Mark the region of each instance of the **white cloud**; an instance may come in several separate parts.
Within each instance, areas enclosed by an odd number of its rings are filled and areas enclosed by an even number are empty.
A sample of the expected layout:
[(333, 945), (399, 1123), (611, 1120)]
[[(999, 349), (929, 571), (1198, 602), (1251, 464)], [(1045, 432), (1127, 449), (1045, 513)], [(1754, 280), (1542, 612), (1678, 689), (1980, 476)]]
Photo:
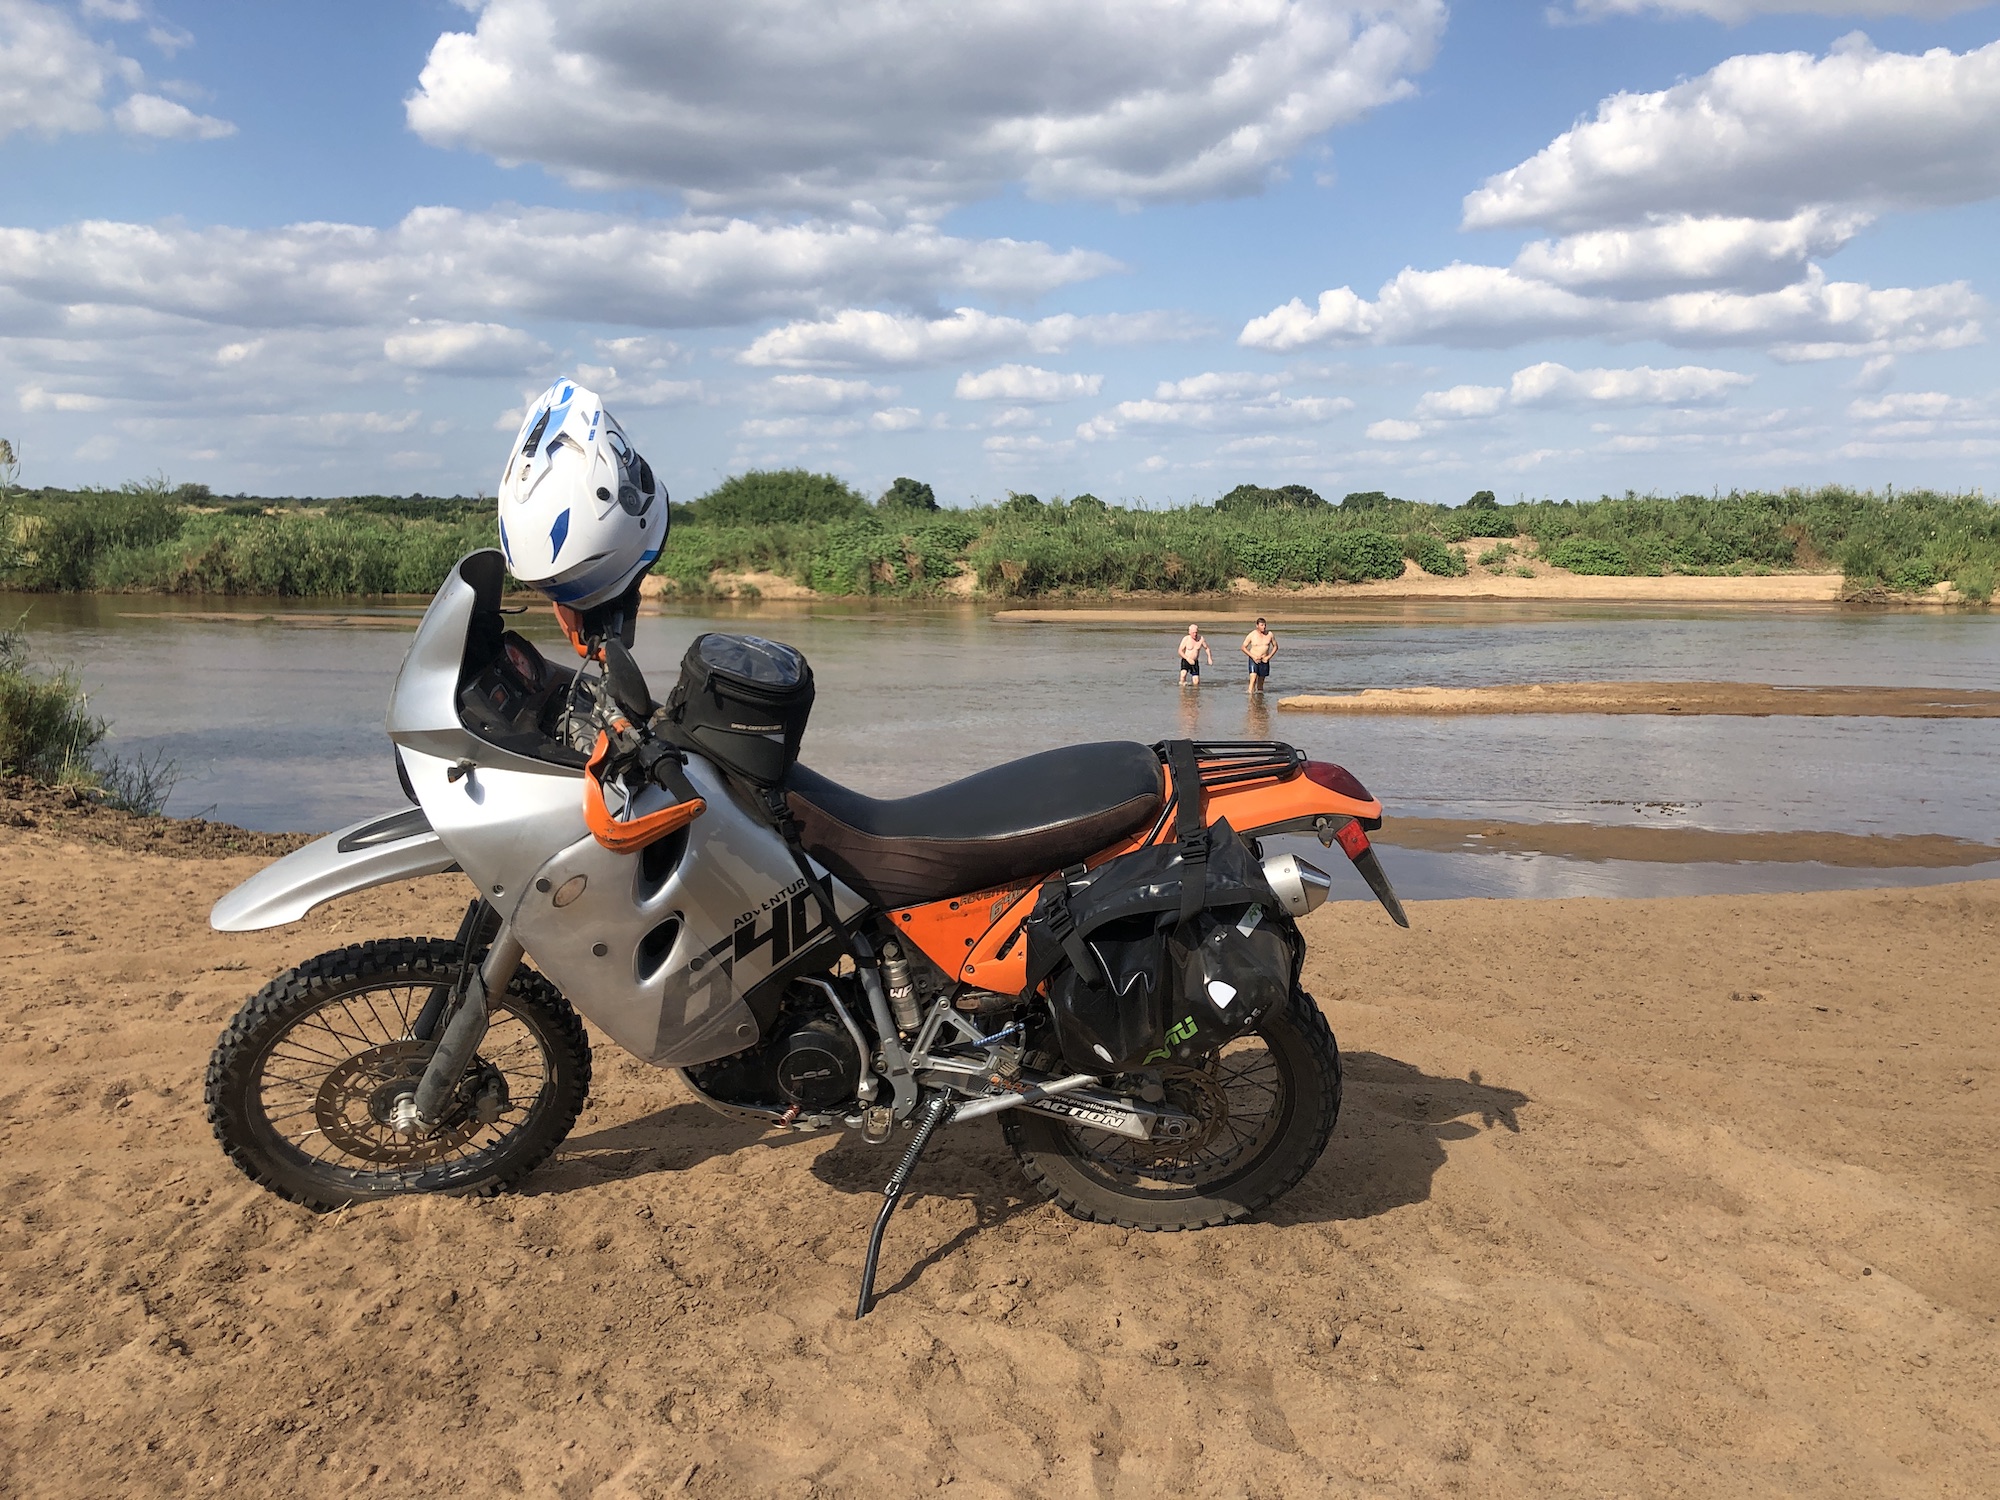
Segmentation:
[(954, 393), (957, 399), (975, 401), (1002, 400), (1013, 402), (1050, 403), (1097, 395), (1102, 385), (1103, 375), (1057, 372), (1031, 365), (1008, 363), (977, 373), (966, 372), (958, 377)]
[(1155, 399), (1165, 402), (1209, 401), (1250, 397), (1280, 389), (1287, 381), (1286, 376), (1245, 372), (1205, 372), (1173, 381), (1162, 381), (1155, 387)]
[(852, 307), (823, 319), (790, 323), (762, 334), (737, 358), (746, 365), (774, 367), (917, 367), (1019, 351), (1055, 355), (1077, 344), (1125, 344), (1194, 336), (1200, 329), (1179, 315), (1164, 313), (1057, 315), (1031, 321), (963, 307), (944, 317), (932, 318)]
[(1649, 367), (1571, 369), (1559, 363), (1544, 362), (1515, 371), (1508, 386), (1463, 385), (1423, 394), (1415, 408), (1417, 418), (1433, 421), (1487, 417), (1509, 407), (1650, 406), (1682, 407), (1711, 404), (1723, 399), (1729, 391), (1751, 384), (1752, 377), (1737, 372), (1696, 366), (1656, 369)]
[(1115, 437), (1131, 429), (1174, 428), (1193, 431), (1260, 431), (1273, 428), (1319, 425), (1354, 408), (1354, 402), (1348, 397), (1290, 397), (1274, 391), (1244, 399), (1155, 399), (1126, 401), (1078, 426), (1077, 434), (1088, 441)]
[[(35, 0), (0, 0), (0, 141), (17, 131), (49, 138), (64, 134), (98, 131), (111, 121), (124, 133), (160, 139), (211, 140), (235, 133), (231, 122), (199, 114), (157, 93), (143, 91), (144, 69), (111, 44), (89, 36), (66, 10)], [(143, 19), (143, 10), (97, 0), (85, 0), (81, 13), (95, 21), (126, 22)], [(115, 88), (132, 91), (106, 115), (105, 99)]]
[(1630, 298), (1697, 289), (1773, 290), (1801, 279), (1813, 257), (1834, 253), (1870, 222), (1869, 214), (1809, 209), (1782, 220), (1685, 217), (1641, 228), (1598, 230), (1527, 244), (1516, 257), (1512, 268), (1523, 275), (1574, 290)]
[(1576, 125), (1527, 161), (1493, 177), (1464, 200), (1464, 224), (1476, 228), (1540, 225), (1565, 230), (1642, 224), (1675, 215), (1783, 218), (1814, 207), (1839, 206), (1862, 210), (1969, 203), (2000, 192), (2000, 41), (1959, 55), (1941, 48), (1919, 55), (1880, 53), (1859, 36), (1845, 39), (1823, 58), (1799, 52), (1734, 56), (1703, 75), (1658, 93), (1615, 95), (1601, 102), (1595, 119)]
[(113, 116), (119, 128), (129, 134), (169, 140), (213, 140), (235, 135), (237, 128), (233, 123), (211, 116), (198, 114), (181, 104), (156, 94), (133, 93), (114, 110)]
[(1937, 19), (1984, 7), (1993, 0), (1574, 0), (1575, 13), (1590, 20), (1615, 15), (1698, 16), (1734, 25), (1764, 15), (1809, 15)]
[(1067, 456), (1075, 450), (1076, 444), (1073, 439), (1048, 439), (1036, 434), (999, 434), (983, 439), (982, 448), (991, 457), (999, 461), (1026, 462), (1042, 459)]
[(751, 397), (758, 405), (771, 410), (802, 412), (839, 412), (858, 406), (888, 400), (900, 393), (896, 386), (878, 386), (859, 379), (844, 380), (812, 375), (785, 374), (774, 377), (752, 390)]
[(1853, 419), (1874, 422), (1906, 423), (1919, 421), (1932, 425), (1941, 423), (1990, 425), (1994, 412), (1993, 406), (1984, 400), (1956, 396), (1940, 392), (1909, 392), (1892, 394), (1872, 399), (1855, 399), (1847, 407), (1847, 415)]
[(1753, 377), (1734, 371), (1696, 366), (1655, 369), (1651, 367), (1571, 369), (1559, 363), (1544, 362), (1514, 372), (1508, 399), (1515, 406), (1557, 406), (1572, 405), (1681, 407), (1710, 404), (1724, 399), (1729, 391), (1752, 384)]
[[(641, 184), (681, 191), (695, 207), (790, 208), (851, 216), (941, 209), (1022, 182), (1034, 197), (1135, 201), (1196, 199), (1255, 191), (1315, 137), (1411, 90), (1409, 76), (1427, 66), (1446, 19), (1442, 0), (1260, 0), (1221, 6), (1202, 0), (1112, 0), (1081, 7), (1058, 0), (1016, 0), (1008, 5), (912, 6), (879, 0), (744, 0), (725, 8), (582, 0), (483, 0), (473, 32), (440, 35), (406, 105), (409, 125), (432, 145), (471, 147), (509, 164), (536, 162), (581, 185)], [(561, 88), (562, 108), (522, 107), (550, 88)]]
[(864, 226), (759, 225), (741, 221), (666, 221), (535, 208), (471, 212), (450, 208), (418, 208), (388, 229), (318, 222), (261, 230), (87, 221), (49, 230), (0, 229), (0, 289), (49, 306), (105, 305), (246, 327), (359, 324), (410, 311), (430, 317), (478, 321), (499, 312), (655, 327), (724, 326), (849, 300), (927, 301), (949, 288), (1028, 296), (1102, 272), (1116, 264), (1103, 256), (1011, 240), (968, 241), (919, 225), (892, 231)]
[[(1419, 400), (1415, 409), (1417, 417), (1427, 419), (1466, 419), (1490, 416), (1498, 412), (1506, 403), (1509, 393), (1507, 387), (1464, 384), (1441, 391), (1427, 392)], [(1371, 426), (1370, 436), (1377, 435)]]
[(871, 429), (883, 432), (895, 432), (911, 430), (923, 426), (925, 421), (923, 412), (918, 408), (899, 406), (874, 412), (869, 419)]
[(1425, 426), (1417, 422), (1398, 419), (1383, 419), (1369, 424), (1364, 433), (1368, 438), (1378, 441), (1399, 442), (1414, 441), (1424, 436), (1427, 430)]
[(20, 409), (26, 413), (47, 412), (93, 412), (103, 410), (111, 404), (102, 396), (78, 392), (49, 391), (36, 382), (22, 386), (19, 392)]
[(743, 436), (770, 440), (831, 439), (850, 436), (862, 430), (862, 422), (852, 418), (829, 418), (817, 416), (791, 416), (779, 418), (752, 418), (740, 423), (739, 431)]
[(106, 119), (99, 103), (114, 80), (137, 82), (137, 67), (110, 47), (85, 35), (66, 12), (34, 0), (0, 0), (0, 141), (15, 132), (30, 132), (45, 137), (101, 129)]
[(1347, 286), (1324, 292), (1314, 308), (1297, 299), (1247, 323), (1238, 339), (1242, 346), (1282, 353), (1314, 345), (1433, 343), (1463, 347), (1504, 347), (1558, 335), (1654, 340), (1692, 347), (1761, 347), (1781, 358), (1802, 360), (1959, 347), (1979, 341), (1984, 301), (1963, 282), (1917, 289), (1874, 289), (1862, 283), (1828, 282), (1815, 266), (1799, 283), (1769, 293), (1689, 292), (1632, 301), (1582, 295), (1504, 268), (1457, 263), (1438, 271), (1403, 270), (1368, 301)]
[(462, 373), (517, 373), (547, 357), (548, 346), (520, 330), (496, 323), (412, 320), (405, 330), (392, 334), (384, 340), (383, 353), (392, 364), (413, 369)]

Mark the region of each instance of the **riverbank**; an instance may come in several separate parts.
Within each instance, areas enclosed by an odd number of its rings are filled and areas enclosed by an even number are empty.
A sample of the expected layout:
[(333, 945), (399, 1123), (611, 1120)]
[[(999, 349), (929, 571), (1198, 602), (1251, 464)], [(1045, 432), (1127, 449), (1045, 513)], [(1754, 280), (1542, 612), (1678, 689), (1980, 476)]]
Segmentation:
[(1325, 1159), (1272, 1215), (1234, 1229), (1154, 1238), (1078, 1223), (1030, 1201), (990, 1124), (948, 1133), (926, 1161), (888, 1239), (878, 1312), (849, 1322), (857, 1265), (887, 1159), (850, 1140), (759, 1137), (694, 1105), (672, 1079), (601, 1046), (592, 1102), (569, 1144), (517, 1194), (491, 1202), (403, 1200), (316, 1218), (253, 1188), (224, 1163), (201, 1118), (201, 1073), (217, 1030), (268, 974), (313, 952), (394, 932), (452, 930), (466, 889), (448, 877), (362, 894), (276, 933), (219, 936), (203, 925), (208, 904), (263, 861), (136, 852), (52, 826), (0, 830), (0, 1393), (0, 1492), (34, 1498), (180, 1492), (243, 1483), (310, 1497), (382, 1485), (420, 1493), (737, 1494), (1206, 1495), (1666, 1493), (1981, 1495), (1994, 1449), (2000, 1176), (1990, 1145), (2000, 1125), (2000, 882), (1890, 891), (1670, 900), (1415, 903), (1410, 933), (1358, 902), (1315, 913), (1308, 976), (1345, 1047), (1346, 1107)]
[[(1738, 598), (1745, 578), (1779, 578), (1748, 596), (1820, 600), (1847, 595), (1938, 603), (1989, 600), (2000, 563), (2000, 513), (1979, 494), (1865, 493), (1841, 489), (1501, 505), (1486, 491), (1459, 507), (1404, 501), (1380, 492), (1349, 493), (1337, 507), (1306, 488), (1240, 486), (1213, 501), (1161, 509), (1106, 504), (1088, 494), (1045, 503), (1030, 494), (966, 508), (942, 508), (920, 483), (873, 503), (832, 476), (789, 471), (738, 476), (690, 505), (679, 505), (653, 573), (661, 589), (684, 600), (783, 595), (1022, 599), (1283, 592), (1387, 584), (1406, 597), (1681, 599)], [(499, 541), (491, 501), (457, 498), (220, 499), (200, 487), (149, 482), (114, 491), (0, 493), (0, 580), (34, 591), (114, 591), (307, 597), (432, 592), (461, 554)]]

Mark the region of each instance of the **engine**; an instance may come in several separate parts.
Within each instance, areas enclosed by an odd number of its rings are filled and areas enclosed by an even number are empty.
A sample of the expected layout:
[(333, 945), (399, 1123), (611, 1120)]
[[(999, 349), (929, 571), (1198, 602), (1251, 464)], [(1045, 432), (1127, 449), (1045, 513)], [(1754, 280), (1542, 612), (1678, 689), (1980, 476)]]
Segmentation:
[(837, 1110), (853, 1101), (863, 1075), (863, 1062), (852, 1036), (818, 990), (796, 985), (788, 992), (779, 1018), (756, 1047), (685, 1071), (694, 1085), (719, 1103), (750, 1109), (786, 1110), (794, 1106), (809, 1114)]

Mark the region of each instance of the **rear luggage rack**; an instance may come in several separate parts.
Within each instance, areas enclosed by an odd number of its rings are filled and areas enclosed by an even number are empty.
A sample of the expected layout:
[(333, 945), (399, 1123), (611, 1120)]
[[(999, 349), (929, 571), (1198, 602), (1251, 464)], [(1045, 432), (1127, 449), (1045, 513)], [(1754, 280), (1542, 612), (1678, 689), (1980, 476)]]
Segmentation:
[[(1302, 770), (1308, 759), (1305, 753), (1286, 743), (1274, 741), (1195, 741), (1194, 750), (1200, 765), (1202, 786), (1206, 789), (1238, 785), (1255, 781), (1288, 779)], [(1165, 741), (1152, 748), (1165, 759)]]
[[(1287, 780), (1303, 771), (1309, 756), (1287, 743), (1274, 741), (1194, 741), (1194, 749), (1204, 790), (1270, 780)], [(1158, 842), (1173, 820), (1178, 801), (1178, 787), (1162, 808), (1147, 842)], [(1151, 747), (1165, 764), (1167, 757), (1167, 742), (1161, 741)]]

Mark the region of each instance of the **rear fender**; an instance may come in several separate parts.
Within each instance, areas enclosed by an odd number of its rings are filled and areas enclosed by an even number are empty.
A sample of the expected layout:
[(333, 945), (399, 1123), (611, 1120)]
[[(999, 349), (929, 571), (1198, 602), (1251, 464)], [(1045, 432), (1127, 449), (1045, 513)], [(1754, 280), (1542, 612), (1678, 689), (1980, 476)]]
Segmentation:
[(1212, 824), (1225, 818), (1244, 837), (1259, 838), (1285, 834), (1313, 834), (1326, 847), (1340, 846), (1393, 921), (1407, 929), (1407, 916), (1366, 834), (1381, 826), (1382, 803), (1346, 795), (1300, 774), (1283, 779), (1207, 790), (1203, 800), (1205, 823)]
[(313, 842), (261, 870), (215, 903), (209, 921), (214, 930), (229, 932), (257, 931), (298, 921), (314, 908), (328, 900), (398, 880), (446, 872), (457, 867), (420, 808), (364, 820)]

